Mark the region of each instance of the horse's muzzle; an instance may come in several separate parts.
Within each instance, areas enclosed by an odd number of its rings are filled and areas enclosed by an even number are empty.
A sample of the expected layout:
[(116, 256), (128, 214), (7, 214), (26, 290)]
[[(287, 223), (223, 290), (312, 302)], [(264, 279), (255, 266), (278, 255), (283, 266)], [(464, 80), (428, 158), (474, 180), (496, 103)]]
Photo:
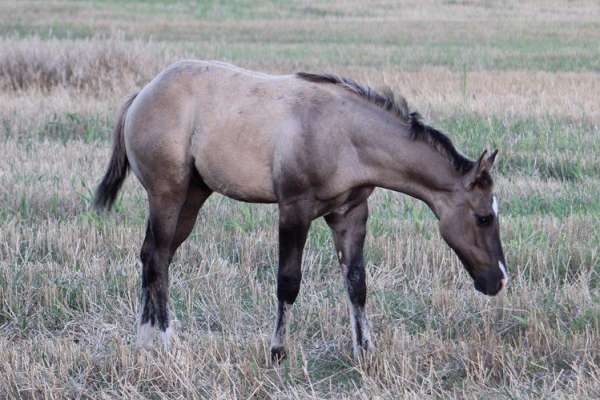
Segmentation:
[(506, 278), (502, 274), (488, 273), (486, 274), (482, 274), (475, 278), (474, 283), (475, 289), (484, 294), (490, 296), (494, 296), (497, 294), (506, 286), (507, 282)]

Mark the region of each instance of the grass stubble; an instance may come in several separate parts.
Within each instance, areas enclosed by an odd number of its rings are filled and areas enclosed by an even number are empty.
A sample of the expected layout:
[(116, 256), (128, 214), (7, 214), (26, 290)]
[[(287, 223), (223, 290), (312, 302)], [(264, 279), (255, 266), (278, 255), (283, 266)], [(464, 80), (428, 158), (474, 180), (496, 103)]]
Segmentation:
[[(598, 8), (593, 2), (563, 3), (424, 2), (420, 5), (388, 3), (367, 9), (355, 0), (278, 6), (267, 2), (218, 4), (109, 2), (4, 3), (0, 19), (0, 312), (0, 398), (600, 398), (600, 187), (598, 79)], [(145, 195), (135, 179), (129, 179), (113, 213), (101, 217), (90, 210), (92, 191), (108, 160), (113, 117), (121, 101), (172, 61), (185, 58), (223, 59), (275, 73), (302, 69), (334, 71), (374, 85), (390, 85), (437, 125), (449, 132), (459, 147), (474, 158), (485, 145), (501, 148), (496, 187), (501, 202), (502, 236), (512, 279), (505, 295), (492, 299), (477, 294), (459, 262), (440, 239), (433, 216), (421, 203), (380, 189), (372, 198), (367, 247), (369, 297), (368, 303), (378, 352), (362, 364), (351, 360), (349, 321), (329, 231), (321, 221), (314, 222), (305, 253), (303, 287), (293, 310), (289, 339), (289, 359), (279, 369), (268, 366), (268, 341), (275, 313), (276, 207), (238, 203), (213, 195), (202, 210), (196, 229), (177, 254), (171, 268), (171, 308), (177, 320), (177, 335), (172, 351), (136, 352), (132, 344), (140, 281), (137, 257), (146, 219)]]

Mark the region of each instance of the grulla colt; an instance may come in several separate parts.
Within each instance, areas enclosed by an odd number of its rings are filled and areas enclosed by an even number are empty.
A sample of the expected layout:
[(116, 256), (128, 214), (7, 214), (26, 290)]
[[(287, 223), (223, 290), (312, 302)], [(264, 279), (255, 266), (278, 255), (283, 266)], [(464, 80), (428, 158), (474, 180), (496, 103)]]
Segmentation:
[(277, 277), (278, 309), (271, 344), (271, 357), (275, 362), (285, 357), (286, 317), (300, 290), (302, 254), (311, 221), (322, 216), (331, 229), (348, 295), (354, 357), (374, 348), (366, 312), (366, 285), (363, 250), (368, 214), (367, 200), (376, 186), (407, 194), (425, 202), (438, 219), (441, 236), (456, 253), (473, 280), (476, 290), (494, 296), (507, 284), (507, 276), (499, 232), (498, 209), (490, 173), (497, 151), (488, 156), (485, 150), (477, 161), (470, 160), (457, 151), (447, 136), (422, 122), (418, 113), (410, 112), (403, 97), (396, 99), (389, 89), (381, 93), (349, 79), (336, 76), (304, 73), (276, 76), (246, 70), (220, 61), (190, 61), (177, 62), (158, 75), (138, 93), (129, 98), (121, 110), (115, 130), (112, 156), (106, 173), (96, 192), (95, 204), (98, 209), (111, 207), (130, 167), (146, 190), (149, 206), (147, 229), (141, 251), (142, 271), (142, 296), (137, 344), (145, 347), (151, 345), (154, 326), (160, 330), (164, 345), (168, 347), (171, 331), (168, 312), (169, 265), (174, 253), (190, 234), (203, 203), (214, 192), (242, 201), (256, 203), (277, 203), (279, 211), (279, 267)]

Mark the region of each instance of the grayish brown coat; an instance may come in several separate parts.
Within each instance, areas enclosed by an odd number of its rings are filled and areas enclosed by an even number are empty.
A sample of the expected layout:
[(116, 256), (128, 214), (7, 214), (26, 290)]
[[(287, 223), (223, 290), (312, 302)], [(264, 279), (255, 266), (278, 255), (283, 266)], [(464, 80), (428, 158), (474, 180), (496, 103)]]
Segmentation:
[(410, 195), (426, 202), (439, 219), (441, 235), (456, 252), (475, 282), (475, 288), (493, 296), (506, 284), (505, 262), (500, 242), (496, 202), (492, 195), (492, 182), (489, 172), (496, 154), (486, 157), (485, 152), (476, 163), (459, 154), (445, 135), (421, 122), (417, 113), (410, 113), (403, 99), (395, 100), (391, 92), (381, 94), (351, 80), (329, 75), (303, 74), (276, 76), (245, 70), (229, 64), (213, 61), (182, 61), (173, 65), (160, 74), (125, 104), (115, 131), (114, 149), (109, 168), (97, 192), (96, 203), (98, 207), (110, 206), (115, 199), (129, 165), (148, 193), (150, 211), (146, 236), (141, 252), (143, 297), (139, 333), (139, 345), (148, 345), (153, 326), (158, 325), (166, 346), (169, 340), (168, 297), (168, 266), (175, 251), (191, 232), (200, 207), (213, 191), (246, 202), (279, 203), (279, 230), (278, 315), (271, 345), (272, 356), (276, 361), (285, 356), (284, 342), (287, 311), (296, 298), (300, 289), (302, 252), (311, 221), (323, 215), (332, 230), (348, 295), (355, 357), (373, 347), (365, 310), (366, 290), (363, 250), (368, 214), (367, 199), (375, 187), (383, 187)]

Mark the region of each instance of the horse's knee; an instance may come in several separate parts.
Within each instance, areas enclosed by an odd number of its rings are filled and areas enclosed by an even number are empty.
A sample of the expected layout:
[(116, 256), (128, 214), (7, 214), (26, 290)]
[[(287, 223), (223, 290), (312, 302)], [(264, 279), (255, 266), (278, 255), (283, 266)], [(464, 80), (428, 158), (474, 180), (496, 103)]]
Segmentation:
[(278, 273), (277, 290), (277, 294), (278, 300), (284, 302), (288, 304), (293, 304), (299, 292), (301, 283), (301, 273), (293, 273), (289, 274), (280, 272)]

